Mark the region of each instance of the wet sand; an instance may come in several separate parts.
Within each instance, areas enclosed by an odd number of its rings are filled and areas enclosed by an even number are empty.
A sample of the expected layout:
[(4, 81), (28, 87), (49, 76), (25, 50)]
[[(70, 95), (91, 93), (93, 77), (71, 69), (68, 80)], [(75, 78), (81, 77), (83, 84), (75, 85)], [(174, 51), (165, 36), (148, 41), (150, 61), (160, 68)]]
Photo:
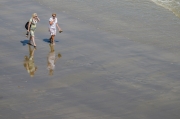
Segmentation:
[[(62, 56), (55, 62), (55, 69), (51, 77), (47, 68), (47, 58), (51, 50), (47, 39), (49, 38), (48, 27), (48, 20), (51, 14), (52, 9), (43, 6), (33, 1), (28, 1), (22, 2), (22, 0), (12, 1), (1, 0), (0, 3), (0, 36), (1, 40), (0, 49), (1, 53), (0, 58), (0, 76), (0, 119), (162, 119), (178, 119), (180, 116), (179, 112), (180, 108), (179, 81), (180, 60), (178, 55), (171, 50), (159, 48), (154, 44), (149, 45), (141, 42), (136, 42), (123, 36), (113, 34), (98, 30), (80, 20), (61, 12), (57, 14), (60, 25), (64, 32), (56, 36), (56, 43), (54, 47), (56, 58), (59, 52)], [(33, 46), (29, 51), (29, 47), (26, 43), (28, 39), (25, 36), (25, 31), (24, 24), (31, 16), (32, 12), (37, 12), (41, 20), (37, 25), (36, 38), (37, 50), (35, 50), (33, 55)], [(25, 56), (29, 57), (32, 54), (34, 63), (37, 69), (33, 77), (31, 77), (24, 66)], [(168, 46), (170, 42), (166, 42), (162, 45)], [(177, 51), (180, 50), (177, 46)]]

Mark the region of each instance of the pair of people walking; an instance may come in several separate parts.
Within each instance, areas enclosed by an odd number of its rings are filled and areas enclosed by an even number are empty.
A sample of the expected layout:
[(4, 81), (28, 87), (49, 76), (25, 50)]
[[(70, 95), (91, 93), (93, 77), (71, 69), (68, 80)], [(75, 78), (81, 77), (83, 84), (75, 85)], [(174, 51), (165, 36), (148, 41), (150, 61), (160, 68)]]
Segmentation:
[[(35, 37), (35, 33), (34, 35), (35, 31), (37, 22), (41, 21), (40, 20), (40, 19), (37, 14), (38, 13), (33, 13), (32, 16), (29, 21), (27, 32), (26, 36), (28, 37), (28, 33), (30, 35), (29, 40), (29, 44), (33, 45), (34, 47), (35, 48), (36, 48)], [(56, 15), (57, 14), (53, 13), (51, 18), (49, 20), (49, 31), (51, 36), (49, 40), (50, 40), (50, 43), (54, 43), (54, 39), (56, 34), (56, 26), (58, 29), (60, 34), (62, 31), (62, 30), (58, 24), (58, 19), (57, 21)], [(30, 43), (32, 42), (33, 44)]]

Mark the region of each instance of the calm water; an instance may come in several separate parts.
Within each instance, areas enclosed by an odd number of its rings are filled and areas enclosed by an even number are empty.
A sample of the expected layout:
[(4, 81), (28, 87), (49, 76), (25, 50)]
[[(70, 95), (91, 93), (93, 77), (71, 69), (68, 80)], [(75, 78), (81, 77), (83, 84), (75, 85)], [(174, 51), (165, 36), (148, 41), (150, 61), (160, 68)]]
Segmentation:
[(157, 6), (156, 4), (160, 5), (172, 11), (173, 11), (178, 17), (180, 13), (179, 10), (180, 9), (179, 2), (180, 0), (109, 0), (103, 0), (99, 1), (89, 0), (50, 0), (52, 1), (46, 0), (34, 0), (45, 6), (50, 8), (52, 11), (59, 12), (63, 12), (72, 16), (76, 17), (76, 18), (81, 20), (92, 26), (96, 27), (96, 29), (98, 29), (102, 30), (116, 34), (118, 34), (123, 32), (130, 28), (133, 30), (138, 29), (136, 28), (140, 26), (143, 24), (147, 24), (146, 22), (150, 23), (148, 22), (151, 18), (153, 22), (154, 21), (152, 17), (154, 15), (157, 19), (155, 12), (159, 11), (157, 9), (156, 11)]

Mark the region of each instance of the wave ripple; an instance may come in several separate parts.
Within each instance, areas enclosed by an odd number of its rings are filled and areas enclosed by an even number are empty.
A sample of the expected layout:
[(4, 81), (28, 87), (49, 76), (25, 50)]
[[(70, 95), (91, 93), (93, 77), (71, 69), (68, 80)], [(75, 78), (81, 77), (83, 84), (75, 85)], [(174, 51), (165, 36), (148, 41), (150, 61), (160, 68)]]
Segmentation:
[(167, 9), (168, 9), (173, 12), (176, 16), (180, 17), (180, 0), (152, 0), (153, 2)]

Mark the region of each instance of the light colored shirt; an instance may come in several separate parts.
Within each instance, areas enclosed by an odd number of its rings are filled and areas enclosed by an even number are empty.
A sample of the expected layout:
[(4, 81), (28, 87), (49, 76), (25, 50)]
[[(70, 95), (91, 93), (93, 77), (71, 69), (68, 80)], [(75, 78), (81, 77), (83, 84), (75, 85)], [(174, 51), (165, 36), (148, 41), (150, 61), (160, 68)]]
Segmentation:
[(36, 28), (36, 26), (37, 20), (35, 20), (32, 18), (30, 18), (29, 22), (31, 22), (31, 25), (30, 30), (35, 30)]
[[(58, 21), (57, 22), (57, 18), (55, 18), (55, 23), (54, 21), (52, 25), (49, 25), (49, 29), (50, 28), (56, 29), (56, 25)], [(53, 21), (53, 20), (52, 16), (49, 20), (49, 21)]]

